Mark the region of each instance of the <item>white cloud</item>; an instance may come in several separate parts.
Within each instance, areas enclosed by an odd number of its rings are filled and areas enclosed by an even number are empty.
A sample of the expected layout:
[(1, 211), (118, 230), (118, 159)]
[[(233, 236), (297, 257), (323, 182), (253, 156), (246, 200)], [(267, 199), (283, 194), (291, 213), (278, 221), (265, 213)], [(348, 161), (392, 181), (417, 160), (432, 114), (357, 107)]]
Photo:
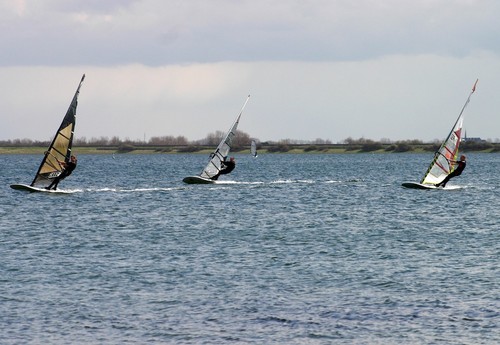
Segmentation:
[(26, 8), (26, 1), (24, 0), (6, 0), (0, 3), (0, 8), (1, 8), (8, 13), (14, 14), (16, 16), (23, 16), (25, 12)]

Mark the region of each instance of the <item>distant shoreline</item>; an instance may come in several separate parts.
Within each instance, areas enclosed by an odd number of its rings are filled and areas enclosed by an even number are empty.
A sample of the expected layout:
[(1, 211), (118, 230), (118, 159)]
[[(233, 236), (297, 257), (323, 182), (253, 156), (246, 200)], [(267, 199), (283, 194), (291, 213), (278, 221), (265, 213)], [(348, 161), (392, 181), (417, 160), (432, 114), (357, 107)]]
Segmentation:
[[(436, 152), (439, 147), (435, 144), (409, 144), (401, 145), (376, 143), (371, 145), (327, 144), (270, 144), (260, 145), (258, 149), (259, 154), (277, 154), (281, 153), (296, 154), (344, 154), (367, 153), (415, 153)], [(74, 146), (72, 151), (76, 154), (184, 154), (188, 153), (193, 154), (209, 154), (216, 148), (212, 146), (186, 145), (182, 146), (176, 145), (121, 145), (119, 146)], [(0, 146), (0, 154), (43, 154), (48, 147), (42, 146), (12, 146)], [(460, 152), (480, 152), (489, 153), (500, 152), (500, 143), (488, 143), (488, 145), (479, 145), (472, 143), (463, 143), (460, 148)], [(249, 153), (249, 148), (235, 148), (230, 152), (246, 154)]]

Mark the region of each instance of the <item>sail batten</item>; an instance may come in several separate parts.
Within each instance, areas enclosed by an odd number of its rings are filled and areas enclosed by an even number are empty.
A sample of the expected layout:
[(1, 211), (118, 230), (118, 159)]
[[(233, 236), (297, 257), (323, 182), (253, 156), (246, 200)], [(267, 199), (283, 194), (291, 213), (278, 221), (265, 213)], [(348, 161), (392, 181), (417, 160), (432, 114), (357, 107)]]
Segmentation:
[[(60, 135), (64, 138), (68, 140), (70, 140), (70, 138), (66, 136), (62, 133)], [(72, 136), (74, 133), (75, 132), (71, 132)]]
[(438, 162), (436, 162), (436, 165), (441, 168), (441, 169), (443, 172), (448, 173), (448, 169), (443, 166)]
[(451, 155), (454, 153), (448, 149), (450, 148), (446, 147), (445, 146), (446, 151)]
[(469, 103), (472, 95), (475, 91), (478, 80), (477, 79), (456, 121), (448, 135), (441, 145), (420, 183), (423, 184), (429, 184), (434, 185), (443, 181), (446, 177), (449, 174), (455, 169), (450, 162), (457, 160), (458, 152), (460, 144), (464, 117), (464, 111)]
[(33, 181), (32, 180), (31, 186), (43, 188), (49, 186), (53, 179), (60, 175), (64, 171), (59, 162), (68, 162), (70, 158), (74, 134), (74, 130), (76, 122), (76, 112), (78, 101), (79, 92), (82, 84), (85, 78), (85, 74), (84, 74), (73, 97), (69, 107), (49, 147), (46, 152)]

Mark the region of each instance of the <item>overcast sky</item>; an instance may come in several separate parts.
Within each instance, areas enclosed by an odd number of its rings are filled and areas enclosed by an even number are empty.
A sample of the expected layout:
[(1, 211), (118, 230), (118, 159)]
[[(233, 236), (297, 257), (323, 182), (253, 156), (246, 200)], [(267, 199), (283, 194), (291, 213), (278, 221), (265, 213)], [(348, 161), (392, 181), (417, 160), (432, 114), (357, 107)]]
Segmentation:
[(0, 119), (0, 140), (23, 138), (50, 140), (59, 125), (82, 75), (86, 74), (79, 101), (76, 136), (90, 138), (103, 136), (136, 139), (167, 135), (185, 136), (190, 140), (202, 139), (209, 133), (228, 129), (249, 93), (251, 97), (238, 128), (260, 140), (300, 139), (309, 140), (320, 138), (338, 142), (346, 138), (441, 140), (448, 134), (476, 79), (480, 81), (467, 110), (464, 124), (468, 136), (494, 140), (500, 137), (500, 77), (500, 1), (494, 0), (217, 0), (0, 0)]

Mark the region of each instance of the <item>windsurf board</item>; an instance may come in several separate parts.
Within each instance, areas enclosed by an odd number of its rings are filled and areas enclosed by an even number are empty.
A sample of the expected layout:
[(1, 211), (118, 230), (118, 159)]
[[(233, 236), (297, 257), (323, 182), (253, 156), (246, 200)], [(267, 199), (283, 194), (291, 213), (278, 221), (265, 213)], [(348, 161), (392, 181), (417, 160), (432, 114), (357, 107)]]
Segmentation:
[(402, 183), (402, 186), (407, 188), (414, 189), (433, 189), (448, 190), (452, 190), (459, 189), (462, 187), (458, 186), (453, 186), (437, 187), (431, 184), (424, 184), (412, 182), (404, 182), (406, 183)]
[(191, 176), (183, 178), (183, 182), (184, 182), (188, 184), (212, 184), (216, 183), (216, 181), (198, 176)]
[(22, 184), (14, 184), (10, 185), (11, 188), (17, 190), (32, 192), (52, 193), (71, 193), (70, 191), (58, 190), (48, 190), (44, 188), (40, 188), (28, 185)]
[(406, 183), (402, 183), (402, 186), (407, 188), (416, 189), (434, 189), (439, 188), (433, 185), (417, 183), (413, 182), (404, 182)]

